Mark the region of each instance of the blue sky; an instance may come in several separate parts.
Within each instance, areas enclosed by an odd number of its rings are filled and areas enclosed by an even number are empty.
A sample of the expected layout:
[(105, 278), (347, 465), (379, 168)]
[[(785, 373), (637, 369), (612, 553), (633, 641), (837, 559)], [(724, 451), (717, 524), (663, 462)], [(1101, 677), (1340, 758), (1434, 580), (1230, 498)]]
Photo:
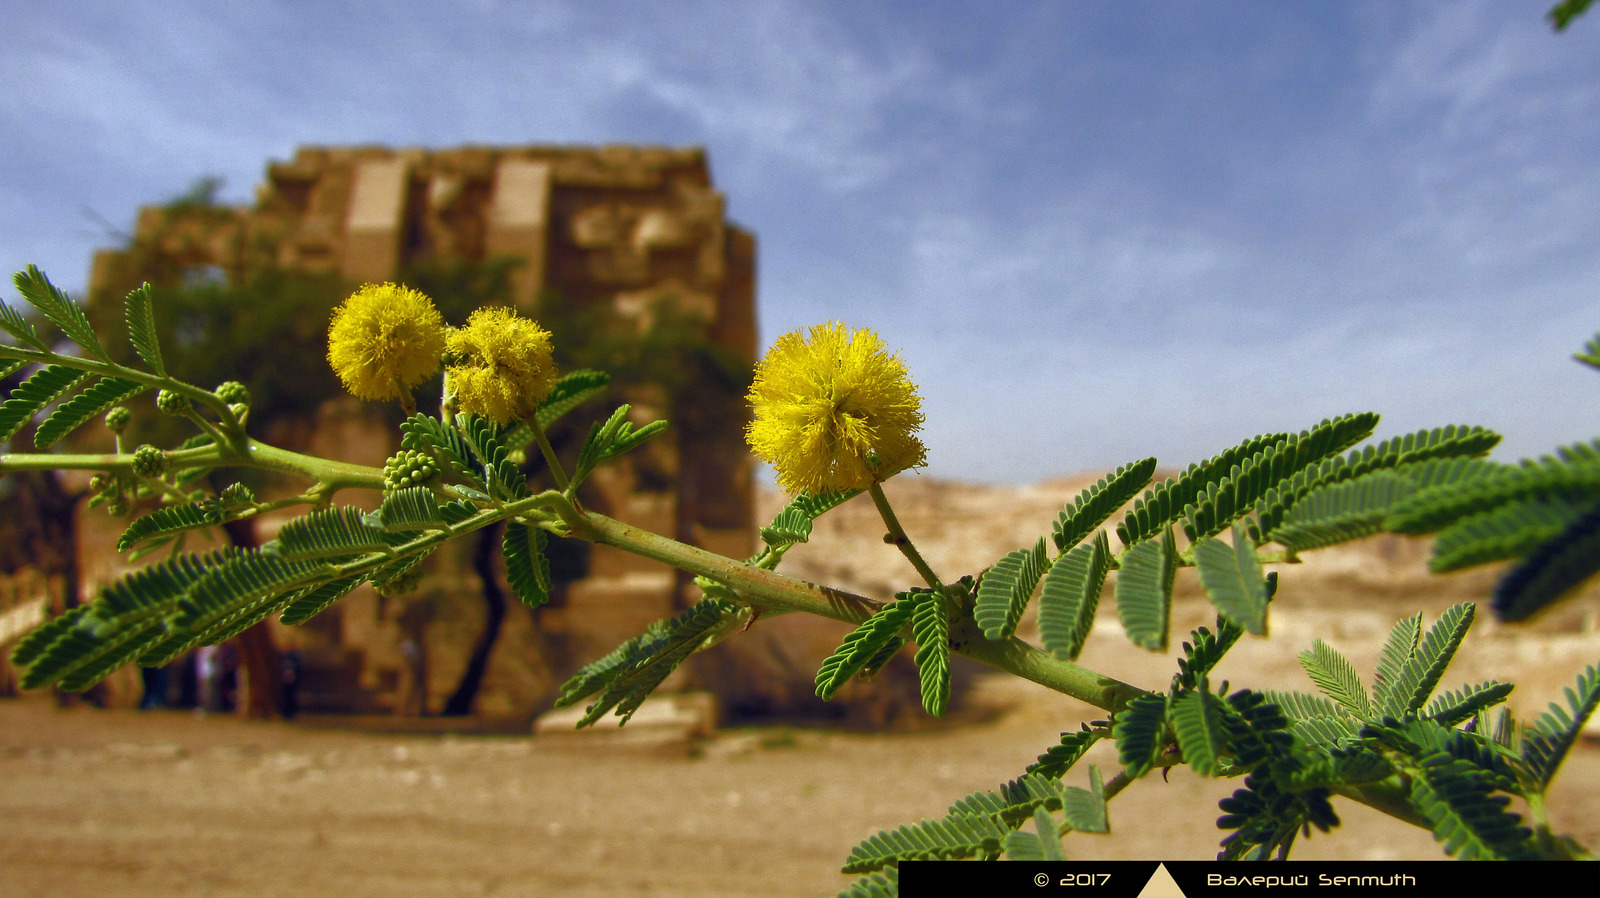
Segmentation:
[(0, 13), (0, 265), (11, 272), (32, 261), (71, 291), (85, 286), (91, 250), (114, 242), (85, 210), (129, 230), (137, 207), (173, 197), (203, 174), (226, 178), (225, 200), (248, 202), (268, 160), (289, 158), (298, 144), (645, 143), (706, 146), (732, 218), (759, 234), (761, 339), (829, 318), (878, 329), (909, 363), (925, 400), (931, 476), (1014, 483), (1109, 467), (1149, 454), (1181, 466), (1257, 432), (1301, 428), (1348, 410), (1384, 413), (1380, 436), (1456, 422), (1490, 425), (1507, 436), (1499, 457), (1530, 455), (1600, 433), (1600, 377), (1569, 358), (1600, 326), (1600, 16), (1588, 15), (1558, 37), (1542, 19), (1550, 2), (741, 3), (106, 3), (4, 3)]

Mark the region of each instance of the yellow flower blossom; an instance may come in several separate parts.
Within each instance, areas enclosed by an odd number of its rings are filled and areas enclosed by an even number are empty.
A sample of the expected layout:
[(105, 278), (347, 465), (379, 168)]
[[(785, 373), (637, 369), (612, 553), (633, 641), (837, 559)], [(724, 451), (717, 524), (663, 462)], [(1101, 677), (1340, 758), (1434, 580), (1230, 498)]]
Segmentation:
[(781, 336), (757, 367), (748, 396), (755, 418), (747, 429), (747, 439), (755, 454), (775, 467), (780, 486), (789, 492), (863, 489), (906, 468), (923, 465), (927, 451), (916, 435), (923, 421), (919, 397), (902, 360), (886, 351), (883, 340), (871, 329), (850, 329), (841, 323), (831, 322)]
[(429, 298), (417, 290), (391, 283), (363, 285), (335, 310), (329, 329), (328, 361), (349, 392), (363, 400), (384, 400), (400, 398), (438, 369), (445, 344), (445, 323)]
[(551, 334), (536, 323), (504, 308), (484, 308), (473, 312), (465, 326), (451, 331), (447, 339), (447, 348), (452, 357), (448, 369), (461, 411), (479, 415), (501, 424), (532, 415), (539, 403), (549, 396), (558, 376), (552, 357)]

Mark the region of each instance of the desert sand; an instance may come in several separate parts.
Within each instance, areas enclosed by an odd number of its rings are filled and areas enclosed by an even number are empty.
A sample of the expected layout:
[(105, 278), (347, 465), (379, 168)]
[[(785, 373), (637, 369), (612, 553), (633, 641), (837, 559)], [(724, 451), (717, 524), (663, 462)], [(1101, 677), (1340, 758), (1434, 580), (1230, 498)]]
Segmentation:
[[(1017, 776), (1061, 731), (1100, 714), (1026, 682), (979, 674), (969, 680), (962, 710), (947, 723), (876, 734), (803, 726), (727, 727), (702, 740), (607, 736), (429, 736), (329, 730), (312, 721), (265, 723), (187, 713), (58, 709), (47, 695), (0, 701), (0, 896), (401, 896), (525, 895), (796, 896), (831, 894), (851, 880), (837, 871), (853, 844), (878, 829), (942, 814), (953, 800)], [(1425, 572), (1426, 545), (1389, 539), (1313, 556), (1305, 565), (1285, 566), (1270, 638), (1243, 641), (1215, 675), (1241, 686), (1312, 689), (1293, 657), (1317, 638), (1329, 641), (1369, 675), (1390, 622), (1421, 609), (1429, 621), (1455, 600), (1484, 593), (1493, 571), (1435, 578)], [(1003, 552), (1031, 542), (1082, 482), (1073, 480), (1016, 490), (901, 478), (902, 519), (940, 571), (976, 571)], [(1110, 835), (1070, 834), (1063, 843), (1070, 858), (1206, 859), (1217, 851), (1216, 802), (1240, 784), (1179, 771), (1137, 783), (1112, 802)], [(1536, 714), (1600, 654), (1592, 591), (1529, 629), (1479, 623), (1444, 687), (1495, 677), (1519, 683), (1510, 703), (1521, 716)], [(812, 545), (795, 550), (785, 570), (879, 596), (909, 582), (894, 552), (882, 553), (870, 507), (847, 506), (820, 523)], [(1430, 835), (1347, 801), (1336, 802), (1346, 826), (1301, 842), (1297, 858), (1434, 859), (1442, 856)], [(1191, 583), (1174, 611), (1174, 651), (1161, 656), (1129, 646), (1107, 608), (1082, 663), (1137, 684), (1163, 684), (1183, 633), (1213, 616)], [(1556, 781), (1550, 812), (1558, 827), (1594, 848), (1600, 839), (1600, 743), (1582, 743)], [(1106, 768), (1115, 762), (1102, 745), (1088, 759)]]

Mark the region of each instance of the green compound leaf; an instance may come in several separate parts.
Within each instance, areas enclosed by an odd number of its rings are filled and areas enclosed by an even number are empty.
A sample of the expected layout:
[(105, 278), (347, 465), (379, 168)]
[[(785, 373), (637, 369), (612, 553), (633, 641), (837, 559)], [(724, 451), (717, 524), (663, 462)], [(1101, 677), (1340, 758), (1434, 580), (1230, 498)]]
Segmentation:
[(38, 335), (36, 329), (21, 314), (4, 303), (0, 301), (0, 328), (15, 338), (18, 342), (35, 351), (49, 353), (49, 347)]
[(1435, 839), (1444, 843), (1444, 852), (1464, 860), (1481, 859), (1532, 860), (1540, 857), (1532, 844), (1532, 832), (1519, 824), (1520, 818), (1504, 809), (1511, 797), (1499, 793), (1501, 784), (1496, 776), (1468, 760), (1453, 756), (1448, 750), (1438, 750), (1399, 760), (1399, 765), (1411, 778), (1410, 804), (1430, 823)]
[(296, 593), (288, 604), (284, 606), (280, 620), (284, 624), (292, 625), (301, 624), (311, 619), (340, 598), (347, 594), (364, 581), (362, 575), (335, 579)]
[(1422, 616), (1420, 612), (1414, 617), (1403, 619), (1393, 626), (1380, 653), (1374, 684), (1373, 699), (1374, 716), (1393, 715), (1404, 703), (1406, 690), (1402, 681), (1403, 673), (1415, 655), (1420, 644)]
[(1272, 433), (1253, 437), (1213, 457), (1191, 465), (1175, 479), (1164, 480), (1149, 489), (1138, 499), (1116, 528), (1119, 538), (1124, 545), (1128, 546), (1157, 534), (1161, 527), (1178, 519), (1206, 486), (1227, 477), (1234, 466), (1265, 448), (1288, 438), (1288, 433)]
[[(380, 590), (393, 588), (402, 592), (409, 591), (411, 586), (400, 587), (412, 573), (439, 547), (435, 545), (414, 547), (407, 552), (362, 574), (369, 581)], [(413, 580), (412, 585), (417, 581)]]
[(675, 621), (671, 619), (653, 621), (643, 633), (626, 641), (601, 658), (583, 667), (563, 684), (554, 707), (569, 707), (603, 689), (627, 671), (659, 650), (670, 634)]
[(1109, 543), (1102, 530), (1092, 542), (1079, 545), (1057, 560), (1046, 575), (1040, 596), (1039, 627), (1044, 648), (1063, 660), (1075, 660), (1091, 632), (1095, 614), (1109, 567)]
[[(536, 415), (539, 426), (546, 431), (568, 413), (583, 403), (602, 394), (610, 381), (609, 375), (604, 372), (586, 369), (579, 369), (567, 373), (558, 380), (551, 393), (539, 406)], [(510, 451), (522, 450), (534, 441), (533, 431), (526, 422), (519, 422), (503, 431), (498, 440)]]
[(1348, 713), (1360, 719), (1366, 719), (1372, 717), (1372, 707), (1366, 688), (1351, 664), (1343, 655), (1318, 638), (1310, 651), (1302, 651), (1298, 657), (1301, 665), (1318, 688)]
[(610, 376), (601, 370), (579, 369), (567, 373), (560, 378), (549, 396), (541, 403), (537, 413), (537, 420), (541, 427), (547, 429), (583, 402), (600, 394), (610, 384)]
[(1198, 689), (1202, 678), (1208, 674), (1243, 634), (1243, 628), (1223, 617), (1218, 617), (1216, 634), (1203, 626), (1191, 632), (1191, 642), (1183, 643), (1184, 658), (1178, 660), (1179, 672), (1173, 679), (1172, 689)]
[(549, 563), (545, 553), (548, 537), (542, 529), (511, 521), (504, 530), (503, 546), (508, 582), (521, 600), (531, 608), (539, 608), (549, 601), (552, 588)]
[(1493, 788), (1510, 793), (1520, 793), (1519, 772), (1511, 754), (1497, 750), (1483, 738), (1466, 731), (1448, 728), (1434, 721), (1411, 717), (1402, 721), (1386, 717), (1362, 727), (1360, 735), (1378, 747), (1390, 749), (1396, 766), (1403, 767), (1431, 753), (1441, 752), (1470, 763), (1491, 780)]
[(1391, 682), (1384, 691), (1379, 710), (1381, 714), (1397, 716), (1409, 715), (1419, 711), (1431, 695), (1471, 626), (1475, 615), (1475, 605), (1462, 602), (1446, 610), (1429, 630), (1419, 647), (1403, 665), (1398, 680)]
[(945, 713), (951, 690), (949, 624), (946, 600), (940, 591), (919, 591), (915, 597), (916, 603), (912, 611), (913, 638), (918, 647), (914, 657), (919, 673), (922, 703), (928, 714), (938, 717)]
[(89, 605), (81, 605), (68, 610), (30, 631), (19, 639), (10, 656), (11, 663), (18, 668), (31, 668), (51, 645), (68, 631), (77, 627), (79, 619), (89, 612)]
[(126, 401), (148, 389), (145, 385), (115, 377), (104, 377), (86, 390), (63, 403), (41, 423), (34, 436), (35, 448), (47, 449), (64, 437), (113, 406)]
[(816, 695), (829, 701), (850, 678), (860, 672), (890, 644), (895, 644), (896, 651), (903, 642), (898, 635), (910, 622), (918, 597), (913, 591), (898, 594), (896, 601), (885, 606), (845, 637), (839, 648), (824, 661), (815, 677)]
[(1428, 533), (1437, 531), (1464, 519), (1493, 510), (1509, 503), (1537, 499), (1557, 499), (1570, 502), (1600, 502), (1600, 463), (1546, 457), (1538, 462), (1525, 462), (1517, 467), (1501, 467), (1488, 476), (1471, 478), (1454, 483), (1420, 491), (1396, 504), (1385, 522), (1386, 529), (1403, 533)]
[(1221, 757), (1227, 752), (1227, 739), (1222, 727), (1220, 701), (1203, 689), (1178, 695), (1172, 702), (1170, 717), (1184, 759), (1196, 772), (1204, 776), (1216, 776), (1222, 769)]
[(907, 640), (903, 637), (898, 636), (885, 643), (875, 652), (868, 659), (860, 668), (859, 675), (863, 680), (871, 680), (906, 644)]
[[(656, 635), (636, 643), (628, 655), (632, 663), (620, 668), (620, 660), (613, 660), (611, 669), (602, 672), (603, 691), (578, 724), (579, 729), (591, 725), (613, 710), (624, 724), (664, 679), (695, 651), (718, 633), (739, 611), (736, 603), (720, 599), (705, 599), (697, 603), (655, 631)], [(568, 687), (563, 686), (562, 701), (569, 703), (577, 699), (568, 697)]]
[(1088, 724), (1080, 724), (1080, 730), (1075, 732), (1062, 732), (1059, 744), (1052, 746), (1039, 756), (1035, 763), (1026, 768), (1025, 773), (1059, 779), (1100, 739), (1105, 735), (1103, 730), (1092, 729)]
[(1032, 549), (1019, 549), (1009, 553), (994, 564), (983, 576), (979, 584), (974, 613), (976, 621), (988, 639), (997, 640), (1011, 638), (1048, 563), (1044, 538), (1042, 536)]
[(1086, 790), (1076, 787), (1069, 787), (1063, 790), (1062, 802), (1066, 823), (1073, 829), (1080, 832), (1109, 833), (1109, 823), (1102, 775), (1096, 765), (1090, 765), (1089, 772), (1090, 789)]
[(431, 488), (420, 486), (404, 488), (387, 494), (376, 513), (367, 515), (364, 522), (368, 525), (390, 532), (402, 532), (441, 529), (448, 525)]
[(8, 440), (40, 410), (50, 402), (87, 379), (91, 375), (69, 367), (57, 365), (47, 365), (42, 367), (14, 389), (6, 400), (0, 404), (0, 443)]
[(401, 448), (429, 452), (457, 474), (465, 477), (481, 489), (485, 487), (481, 471), (465, 439), (446, 423), (419, 413), (413, 415), (401, 424), (402, 437)]
[(480, 511), (474, 504), (464, 499), (456, 499), (439, 506), (440, 513), (447, 525), (454, 526), (475, 517)]
[(91, 603), (56, 620), (70, 620), (64, 625), (53, 621), (45, 626), (50, 641), (41, 648), (36, 641), (24, 640), (22, 665), (28, 668), (21, 679), (24, 688), (34, 688), (52, 683), (71, 683), (74, 690), (83, 688), (141, 654), (168, 634), (165, 622), (187, 591), (213, 568), (243, 554), (240, 550), (227, 549), (202, 555), (183, 555), (133, 571), (106, 587)]
[(998, 791), (985, 790), (972, 793), (953, 803), (947, 811), (947, 816), (989, 816), (1013, 826), (1021, 825), (1039, 809), (1054, 811), (1062, 808), (1062, 787), (1055, 778), (1039, 775), (1026, 775), (1000, 786)]
[(1162, 749), (1162, 736), (1166, 719), (1166, 699), (1162, 696), (1139, 696), (1112, 716), (1112, 734), (1118, 748), (1119, 761), (1125, 766), (1127, 777), (1136, 778), (1151, 770)]
[(1525, 731), (1522, 748), (1522, 760), (1535, 791), (1545, 791), (1568, 752), (1577, 741), (1585, 723), (1600, 704), (1600, 667), (1589, 665), (1578, 677), (1575, 690), (1569, 687), (1563, 691), (1568, 706), (1564, 708), (1554, 703)]
[(1268, 584), (1256, 555), (1256, 545), (1240, 522), (1234, 526), (1232, 547), (1210, 536), (1202, 540), (1193, 548), (1201, 583), (1211, 601), (1223, 615), (1256, 635), (1266, 635), (1266, 612), (1270, 593)]
[(223, 522), (222, 504), (213, 498), (200, 501), (161, 508), (133, 521), (118, 539), (116, 546), (117, 552), (125, 552), (141, 543), (154, 538), (171, 536), (178, 533), (219, 525)]
[(763, 542), (772, 547), (777, 548), (808, 541), (812, 531), (813, 522), (823, 514), (859, 494), (862, 490), (844, 490), (813, 495), (807, 492), (800, 493), (784, 507), (768, 526), (761, 528), (760, 534)]
[(659, 420), (647, 424), (635, 431), (632, 422), (627, 419), (632, 406), (626, 404), (618, 407), (604, 424), (593, 424), (581, 451), (573, 475), (573, 482), (581, 482), (597, 467), (606, 461), (620, 456), (638, 447), (665, 429), (668, 422)]
[(150, 283), (144, 283), (128, 293), (125, 299), (125, 316), (130, 342), (136, 351), (155, 372), (163, 376), (167, 374), (162, 356), (154, 318), (152, 289)]
[(1004, 844), (1004, 851), (1007, 859), (1015, 861), (1066, 861), (1060, 842), (1061, 833), (1048, 812), (1041, 808), (1034, 814), (1035, 834), (1017, 830), (1007, 834)]
[(57, 288), (34, 265), (28, 265), (24, 270), (13, 275), (13, 283), (25, 299), (55, 324), (71, 340), (102, 361), (111, 362), (82, 309)]
[[(1595, 368), (1600, 369), (1600, 333), (1586, 342), (1582, 351), (1573, 355), (1576, 360)], [(1586, 5), (1587, 0), (1579, 0)]]
[(1291, 720), (1309, 720), (1321, 717), (1342, 717), (1345, 712), (1331, 700), (1326, 697), (1295, 691), (1262, 690), (1261, 694), (1265, 696), (1267, 701), (1278, 706), (1280, 711)]
[(509, 460), (509, 451), (497, 441), (495, 426), (486, 419), (473, 415), (457, 415), (457, 423), (472, 453), (477, 459), (488, 493), (495, 498), (510, 501), (526, 498), (529, 494), (526, 478), (516, 464)]
[(1272, 533), (1291, 509), (1311, 492), (1383, 470), (1406, 474), (1419, 488), (1483, 475), (1503, 466), (1477, 459), (1500, 441), (1500, 435), (1477, 426), (1450, 425), (1399, 436), (1351, 452), (1346, 456), (1328, 459), (1308, 467), (1271, 489), (1256, 504), (1255, 512), (1263, 532)]
[[(1588, 10), (1593, 0), (1561, 0), (1547, 12), (1547, 18), (1551, 23), (1554, 31), (1559, 32), (1563, 31), (1570, 26), (1571, 22)], [(1586, 348), (1592, 356), (1600, 352), (1600, 346), (1595, 345), (1597, 341), (1591, 341), (1590, 346)]]
[(263, 553), (289, 562), (317, 559), (345, 559), (372, 552), (388, 552), (401, 538), (367, 525), (366, 513), (355, 507), (340, 507), (314, 511), (286, 523), (278, 531), (277, 538), (261, 547)]
[(289, 561), (258, 550), (240, 553), (211, 568), (187, 590), (180, 602), (173, 621), (174, 627), (198, 633), (223, 623), (237, 614), (247, 612), (251, 603), (271, 598), (302, 587), (325, 569), (320, 564)]
[(1595, 507), (1594, 503), (1573, 502), (1558, 498), (1544, 498), (1513, 503), (1461, 520), (1439, 532), (1434, 541), (1430, 570), (1442, 573), (1491, 562), (1522, 557), (1538, 546), (1558, 536), (1587, 510)]
[(1059, 513), (1052, 529), (1051, 536), (1058, 552), (1065, 552), (1074, 547), (1105, 522), (1118, 509), (1129, 502), (1150, 480), (1156, 468), (1157, 458), (1152, 457), (1124, 465), (1084, 490)]
[(906, 860), (945, 860), (991, 855), (999, 852), (1010, 827), (993, 817), (958, 815), (906, 825), (876, 833), (854, 846), (842, 870), (846, 873), (862, 873), (882, 869)]
[(1600, 504), (1575, 519), (1559, 534), (1533, 551), (1496, 586), (1493, 608), (1501, 620), (1511, 622), (1524, 620), (1557, 601), (1600, 570)]
[(1178, 552), (1171, 526), (1164, 529), (1161, 537), (1137, 543), (1127, 550), (1121, 562), (1114, 593), (1120, 619), (1130, 641), (1145, 648), (1163, 652), (1167, 649), (1170, 611), (1178, 559)]
[(86, 660), (70, 672), (60, 676), (56, 683), (57, 687), (67, 692), (79, 692), (87, 689), (121, 667), (142, 655), (146, 648), (161, 640), (165, 632), (162, 621), (142, 621), (111, 637), (101, 639), (98, 644), (99, 652)]
[(1261, 694), (1290, 720), (1292, 731), (1308, 745), (1332, 746), (1355, 734), (1358, 720), (1348, 715), (1332, 701), (1324, 697), (1295, 691), (1264, 690)]
[(1495, 681), (1487, 681), (1476, 685), (1442, 693), (1433, 699), (1422, 713), (1424, 717), (1445, 726), (1453, 726), (1476, 716), (1486, 709), (1503, 701), (1513, 691), (1514, 685)]
[(859, 878), (850, 885), (836, 894), (835, 898), (898, 898), (898, 867), (888, 867)]
[(1293, 506), (1279, 526), (1268, 537), (1297, 552), (1329, 546), (1376, 534), (1381, 531), (1384, 520), (1395, 503), (1416, 491), (1417, 487), (1409, 477), (1389, 471), (1378, 471), (1361, 477), (1314, 490)]
[(1193, 507), (1185, 510), (1184, 529), (1191, 541), (1218, 534), (1250, 510), (1272, 490), (1313, 465), (1369, 436), (1379, 420), (1376, 414), (1364, 413), (1325, 420), (1314, 427), (1269, 446), (1242, 460), (1221, 480), (1207, 484), (1194, 498)]

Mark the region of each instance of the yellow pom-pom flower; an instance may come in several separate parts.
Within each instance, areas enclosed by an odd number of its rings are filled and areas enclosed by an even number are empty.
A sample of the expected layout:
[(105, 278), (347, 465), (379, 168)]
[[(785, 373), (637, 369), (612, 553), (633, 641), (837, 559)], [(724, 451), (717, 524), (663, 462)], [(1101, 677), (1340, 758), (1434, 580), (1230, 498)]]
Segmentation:
[(919, 397), (902, 360), (885, 350), (884, 341), (871, 329), (850, 329), (841, 323), (831, 322), (781, 336), (757, 367), (748, 396), (755, 416), (746, 437), (755, 454), (775, 467), (780, 486), (788, 492), (863, 489), (904, 469), (923, 465), (927, 451), (916, 435), (923, 421)]
[(447, 349), (452, 357), (448, 369), (461, 411), (482, 416), (500, 425), (532, 415), (539, 403), (549, 396), (556, 382), (557, 372), (552, 357), (551, 334), (536, 323), (504, 308), (484, 308), (473, 312), (465, 326), (451, 331), (447, 339)]
[(335, 310), (329, 329), (328, 361), (349, 392), (363, 400), (386, 400), (405, 397), (410, 389), (437, 371), (445, 346), (445, 323), (430, 299), (419, 291), (391, 283), (363, 285)]

